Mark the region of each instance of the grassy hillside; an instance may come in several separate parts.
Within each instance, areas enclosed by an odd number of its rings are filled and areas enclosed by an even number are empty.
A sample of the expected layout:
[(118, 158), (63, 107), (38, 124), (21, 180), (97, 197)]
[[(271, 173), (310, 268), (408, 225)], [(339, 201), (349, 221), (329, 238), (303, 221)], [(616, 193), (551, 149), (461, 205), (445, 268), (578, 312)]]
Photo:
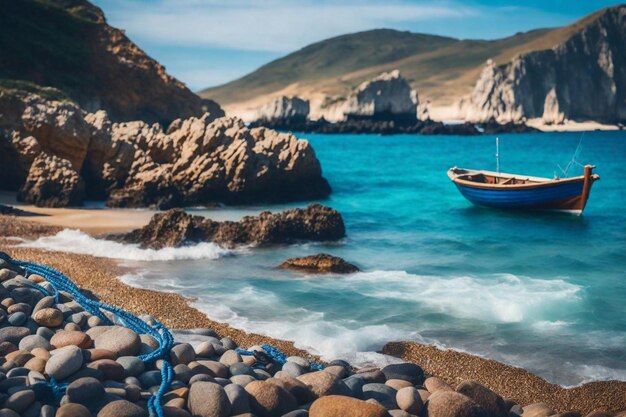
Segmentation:
[(288, 87), (291, 94), (300, 92), (306, 97), (309, 92), (314, 91), (330, 95), (345, 95), (351, 88), (383, 71), (399, 69), (423, 98), (428, 99), (439, 106), (449, 104), (470, 92), (486, 60), (493, 59), (498, 63), (504, 63), (521, 53), (551, 48), (567, 39), (599, 15), (600, 11), (566, 27), (551, 29), (539, 29), (496, 40), (464, 40), (384, 29), (374, 30), (336, 37), (309, 46), (269, 63), (250, 74), (227, 84), (202, 91), (201, 96), (211, 97), (224, 104), (245, 102), (259, 96), (275, 93)]

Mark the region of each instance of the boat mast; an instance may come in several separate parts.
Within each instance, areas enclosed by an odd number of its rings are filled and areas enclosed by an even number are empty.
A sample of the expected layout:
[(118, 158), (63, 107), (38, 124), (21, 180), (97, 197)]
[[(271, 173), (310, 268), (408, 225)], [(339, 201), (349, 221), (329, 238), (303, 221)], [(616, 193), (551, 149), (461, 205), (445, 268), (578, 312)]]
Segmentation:
[(499, 153), (499, 137), (496, 137), (496, 155), (495, 153), (496, 161), (496, 167), (497, 173), (500, 173)]

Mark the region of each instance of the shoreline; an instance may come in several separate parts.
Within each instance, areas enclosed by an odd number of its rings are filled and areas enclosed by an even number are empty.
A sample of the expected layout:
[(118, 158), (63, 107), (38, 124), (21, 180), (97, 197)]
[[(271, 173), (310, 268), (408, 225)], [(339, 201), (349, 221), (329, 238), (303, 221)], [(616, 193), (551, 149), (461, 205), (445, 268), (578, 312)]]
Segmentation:
[[(29, 260), (45, 264), (62, 271), (80, 287), (91, 291), (106, 302), (126, 309), (135, 314), (150, 314), (172, 329), (211, 328), (221, 336), (230, 336), (238, 345), (247, 347), (264, 343), (276, 346), (288, 355), (297, 355), (320, 362), (319, 357), (295, 347), (294, 343), (244, 331), (210, 319), (207, 315), (192, 307), (193, 301), (178, 294), (160, 292), (130, 286), (122, 282), (119, 277), (130, 270), (116, 264), (112, 259), (62, 252), (53, 252), (37, 249), (13, 247), (9, 236), (33, 238), (60, 231), (64, 228), (30, 221), (34, 218), (0, 216), (0, 250), (5, 251), (17, 259)], [(574, 388), (566, 388), (548, 382), (526, 370), (470, 354), (449, 349), (443, 350), (436, 347), (412, 342), (390, 342), (382, 349), (382, 353), (416, 363), (422, 367), (427, 374), (438, 376), (453, 387), (463, 380), (474, 380), (494, 390), (505, 398), (514, 400), (523, 405), (544, 401), (558, 412), (563, 412), (575, 410), (586, 414), (598, 409), (615, 412), (626, 410), (626, 381), (606, 381), (586, 383)]]

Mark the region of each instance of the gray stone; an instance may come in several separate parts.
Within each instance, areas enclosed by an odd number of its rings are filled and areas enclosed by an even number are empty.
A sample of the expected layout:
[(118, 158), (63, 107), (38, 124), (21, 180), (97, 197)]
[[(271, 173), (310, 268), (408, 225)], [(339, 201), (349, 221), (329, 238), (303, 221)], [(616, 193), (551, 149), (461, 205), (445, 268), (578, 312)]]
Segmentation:
[(183, 343), (172, 347), (170, 353), (170, 357), (173, 365), (182, 364), (186, 365), (195, 360), (195, 352), (192, 346), (187, 343)]
[(238, 362), (233, 364), (229, 367), (230, 374), (233, 376), (238, 375), (246, 375), (255, 376), (255, 374), (253, 368), (246, 364), (242, 362)]
[(30, 389), (26, 389), (15, 393), (10, 396), (5, 402), (3, 406), (6, 408), (16, 411), (18, 413), (22, 413), (35, 401), (36, 397), (34, 392)]
[(26, 321), (27, 317), (25, 313), (20, 311), (19, 311), (9, 315), (8, 319), (8, 323), (13, 326), (20, 326)]
[(258, 380), (265, 380), (272, 377), (268, 372), (262, 369), (253, 369), (253, 372), (255, 376)]
[(45, 369), (45, 373), (59, 381), (71, 375), (80, 369), (83, 364), (83, 357), (82, 350), (75, 346), (66, 346), (66, 347), (53, 351), (54, 353), (50, 358), (46, 364)]
[(221, 343), (226, 349), (233, 350), (237, 349), (238, 346), (237, 345), (234, 341), (234, 340), (229, 337), (225, 337), (220, 340)]
[(94, 340), (94, 347), (109, 350), (113, 352), (118, 356), (135, 356), (139, 354), (141, 347), (141, 339), (136, 333), (129, 329), (117, 326), (97, 336)]
[(240, 385), (240, 386), (244, 387), (251, 382), (255, 381), (256, 379), (255, 377), (248, 375), (235, 375), (230, 378), (230, 381), (234, 384)]
[[(211, 382), (216, 383), (218, 378), (214, 378), (211, 376), (207, 374), (198, 374), (189, 379), (189, 385), (191, 385), (197, 382)], [(228, 383), (230, 383), (229, 379), (228, 381), (227, 379)], [(224, 384), (219, 384), (222, 385)]]
[(283, 365), (282, 370), (282, 371), (295, 378), (296, 378), (306, 373), (307, 373), (307, 368), (295, 362), (291, 362), (289, 361)]
[(370, 383), (363, 386), (363, 400), (373, 399), (375, 400), (388, 409), (393, 409), (398, 407), (396, 403), (396, 390), (384, 384), (378, 383)]
[(242, 386), (233, 383), (223, 387), (229, 400), (231, 407), (231, 415), (241, 414), (250, 412), (250, 407), (248, 395), (244, 388)]
[(206, 358), (210, 358), (216, 355), (215, 350), (215, 349), (212, 343), (208, 341), (204, 341), (197, 345), (194, 350), (197, 357)]
[(223, 387), (218, 384), (210, 382), (195, 382), (191, 387), (188, 396), (188, 408), (192, 415), (198, 417), (226, 417), (231, 414), (230, 403), (229, 399)]
[(49, 351), (51, 348), (50, 342), (44, 337), (36, 334), (34, 335), (30, 335), (25, 337), (20, 341), (19, 345), (19, 349), (24, 350), (29, 352), (36, 348), (42, 348)]
[(228, 367), (222, 363), (214, 361), (204, 360), (198, 360), (197, 363), (207, 368), (212, 376), (225, 378), (228, 377), (229, 371)]
[(191, 370), (187, 365), (183, 364), (179, 364), (175, 366), (174, 365), (173, 371), (174, 369), (174, 379), (175, 379), (184, 383), (187, 384), (190, 380), (193, 375), (192, 371)]
[(145, 365), (143, 361), (138, 358), (134, 356), (124, 356), (116, 358), (116, 360), (124, 369), (126, 376), (137, 376), (145, 371)]
[(160, 371), (156, 370), (151, 370), (153, 371), (148, 371), (143, 373), (138, 376), (138, 378), (141, 382), (142, 386), (147, 389), (153, 386), (159, 385), (161, 382), (161, 375)]
[(405, 380), (410, 382), (414, 385), (421, 385), (424, 381), (424, 373), (421, 367), (415, 364), (411, 363), (400, 363), (398, 364), (392, 364), (385, 366), (382, 370), (383, 374), (385, 375), (386, 379), (400, 379)]
[(40, 416), (38, 417), (55, 417), (55, 409), (53, 406), (49, 405), (42, 405), (40, 412)]
[(71, 402), (89, 406), (101, 400), (104, 396), (105, 391), (101, 382), (95, 378), (89, 377), (84, 377), (79, 379), (78, 379), (68, 385), (66, 392), (66, 394)]
[(409, 413), (403, 410), (399, 409), (394, 409), (396, 410), (390, 410), (388, 411), (391, 416), (392, 417), (415, 417), (415, 415)]
[(4, 342), (8, 342), (13, 344), (17, 346), (22, 339), (27, 336), (31, 334), (30, 330), (25, 327), (6, 327), (0, 329), (0, 343)]
[(310, 362), (306, 359), (299, 356), (291, 356), (287, 358), (287, 363), (294, 363), (306, 369), (310, 369)]
[(43, 337), (48, 340), (49, 340), (53, 337), (55, 333), (50, 329), (46, 327), (39, 327), (36, 332), (36, 334)]
[(219, 362), (227, 366), (229, 366), (233, 364), (238, 362), (242, 362), (242, 359), (239, 353), (238, 353), (233, 350), (227, 350), (220, 358)]

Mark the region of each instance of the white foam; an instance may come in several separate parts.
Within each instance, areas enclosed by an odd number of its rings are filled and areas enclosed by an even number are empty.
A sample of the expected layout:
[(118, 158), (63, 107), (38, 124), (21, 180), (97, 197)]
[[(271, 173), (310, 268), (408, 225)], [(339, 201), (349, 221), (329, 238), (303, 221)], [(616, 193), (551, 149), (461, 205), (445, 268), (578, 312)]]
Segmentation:
[(301, 309), (273, 320), (266, 320), (240, 316), (231, 308), (222, 304), (217, 305), (213, 304), (209, 305), (201, 301), (195, 301), (193, 306), (215, 320), (226, 323), (249, 332), (254, 332), (278, 339), (293, 341), (296, 347), (318, 355), (327, 361), (339, 358), (347, 360), (355, 366), (380, 365), (395, 361), (388, 357), (375, 352), (388, 342), (394, 340), (419, 340), (419, 334), (408, 334), (404, 331), (397, 330), (388, 325), (382, 325), (348, 326), (348, 323), (326, 320), (323, 312), (314, 312)]
[(215, 259), (232, 253), (231, 251), (224, 249), (213, 243), (201, 243), (196, 245), (176, 248), (165, 248), (157, 250), (140, 248), (138, 244), (127, 244), (101, 239), (97, 239), (81, 231), (72, 229), (65, 229), (52, 236), (41, 237), (36, 240), (25, 240), (16, 246), (22, 247), (37, 248), (53, 251), (58, 251), (76, 253), (108, 258), (137, 261), (162, 261), (192, 259)]
[(377, 298), (392, 300), (417, 302), (425, 308), (456, 317), (478, 319), (482, 321), (505, 323), (512, 323), (530, 320), (544, 320), (545, 316), (551, 316), (550, 312), (556, 305), (560, 311), (566, 303), (571, 304), (579, 302), (581, 287), (559, 279), (547, 280), (503, 274), (486, 277), (458, 276), (448, 277), (422, 276), (401, 271), (374, 271), (356, 274), (346, 277), (345, 282), (365, 295)]

